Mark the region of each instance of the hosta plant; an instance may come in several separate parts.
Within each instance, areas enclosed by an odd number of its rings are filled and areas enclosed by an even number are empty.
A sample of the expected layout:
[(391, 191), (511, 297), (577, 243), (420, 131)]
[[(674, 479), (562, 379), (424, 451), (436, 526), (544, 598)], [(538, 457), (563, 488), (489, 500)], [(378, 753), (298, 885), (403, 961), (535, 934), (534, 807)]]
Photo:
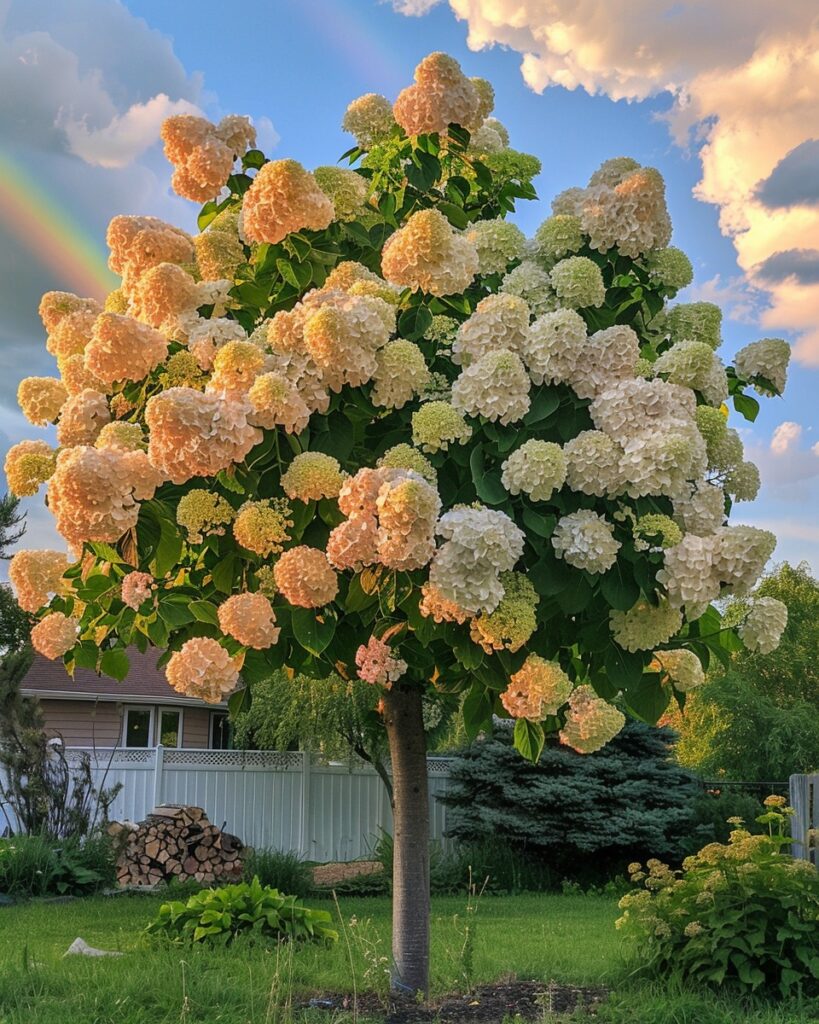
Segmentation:
[(665, 977), (673, 973), (685, 980), (747, 990), (777, 989), (782, 995), (819, 993), (819, 875), (811, 862), (792, 858), (785, 849), (791, 841), (784, 828), (791, 810), (782, 796), (767, 797), (768, 811), (755, 820), (768, 828), (767, 834), (751, 835), (739, 819), (731, 819), (734, 827), (727, 844), (711, 843), (684, 862), (682, 871), (673, 871), (658, 861), (631, 865), (632, 881), (642, 885), (621, 899), (623, 915), (616, 924), (632, 942), (635, 956), (643, 969)]
[(303, 905), (296, 896), (284, 895), (274, 888), (263, 886), (255, 876), (252, 881), (211, 889), (204, 889), (190, 897), (186, 902), (176, 901), (166, 902), (161, 905), (156, 917), (146, 928), (148, 934), (182, 942), (206, 942), (226, 945), (241, 935), (264, 940), (301, 940), (331, 944), (338, 940), (338, 934), (331, 926), (332, 918), (328, 911), (312, 909)]
[(306, 675), (357, 677), (379, 688), (378, 712), (388, 735), (394, 784), (395, 864), (394, 960), (397, 986), (426, 989), (428, 957), (428, 832), (423, 708), (433, 701), (459, 702), (473, 736), (497, 714), (516, 718), (515, 745), (535, 760), (549, 731), (581, 753), (596, 750), (621, 729), (625, 712), (652, 722), (699, 681), (711, 657), (726, 661), (741, 640), (770, 648), (784, 625), (784, 606), (752, 605), (740, 626), (724, 629), (714, 599), (750, 590), (774, 547), (772, 534), (726, 523), (733, 501), (754, 497), (759, 477), (727, 420), (729, 399), (749, 419), (759, 407), (747, 388), (774, 395), (784, 388), (789, 346), (774, 338), (751, 343), (726, 367), (719, 358), (720, 310), (709, 303), (666, 304), (692, 277), (688, 258), (673, 246), (661, 175), (623, 156), (607, 161), (585, 186), (566, 190), (530, 240), (507, 218), (519, 200), (534, 200), (539, 161), (510, 147), (487, 81), (466, 78), (455, 60), (440, 53), (426, 57), (394, 104), (373, 93), (352, 102), (343, 119), (357, 144), (343, 156), (349, 164), (307, 170), (292, 159), (267, 160), (245, 118), (172, 117), (161, 130), (177, 193), (204, 204), (196, 237), (152, 217), (116, 216), (109, 227), (110, 265), (123, 281), (105, 302), (48, 292), (40, 311), (60, 377), (26, 379), (20, 386), (20, 405), (33, 424), (57, 423), (58, 448), (28, 440), (10, 450), (5, 466), (13, 492), (30, 495), (48, 479), (48, 503), (71, 552), (20, 552), (10, 570), (22, 607), (39, 615), (32, 642), (43, 655), (124, 679), (130, 645), (159, 647), (170, 685), (187, 696), (216, 701), (235, 691), (234, 709), (252, 698), (253, 685), (280, 667)]

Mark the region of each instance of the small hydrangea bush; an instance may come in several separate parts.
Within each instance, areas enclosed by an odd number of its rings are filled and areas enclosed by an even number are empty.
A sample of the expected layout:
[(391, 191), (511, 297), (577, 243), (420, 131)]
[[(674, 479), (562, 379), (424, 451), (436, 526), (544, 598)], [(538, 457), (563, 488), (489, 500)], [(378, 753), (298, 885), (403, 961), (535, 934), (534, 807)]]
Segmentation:
[(181, 942), (203, 942), (226, 945), (242, 935), (262, 940), (294, 940), (318, 942), (328, 945), (338, 940), (338, 934), (331, 926), (330, 912), (306, 907), (294, 896), (281, 894), (277, 889), (261, 885), (259, 879), (255, 877), (250, 881), (213, 889), (204, 889), (190, 897), (186, 902), (172, 901), (161, 904), (155, 919), (147, 926), (146, 934)]
[(620, 900), (623, 916), (616, 922), (634, 946), (634, 955), (645, 970), (666, 977), (670, 974), (688, 980), (752, 991), (770, 989), (785, 995), (796, 993), (815, 995), (819, 990), (819, 874), (809, 861), (793, 859), (784, 849), (791, 841), (784, 828), (792, 809), (785, 806), (785, 797), (771, 796), (765, 802), (769, 810), (755, 820), (768, 828), (767, 834), (751, 835), (738, 817), (730, 820), (734, 827), (727, 844), (712, 843), (684, 861), (682, 870), (674, 871), (657, 860), (650, 860), (644, 871), (639, 863), (630, 866), (632, 881), (643, 885)]
[[(12, 492), (31, 496), (47, 481), (49, 507), (71, 552), (19, 552), (9, 569), (21, 606), (39, 617), (31, 639), (42, 655), (122, 679), (128, 673), (128, 645), (162, 647), (168, 682), (183, 695), (218, 702), (245, 683), (234, 709), (277, 667), (321, 678), (334, 671), (378, 686), (396, 771), (423, 772), (422, 698), (462, 703), (468, 732), (475, 736), (497, 714), (516, 718), (516, 748), (536, 760), (548, 731), (579, 752), (596, 751), (621, 729), (625, 711), (652, 722), (700, 681), (712, 656), (726, 661), (740, 643), (775, 646), (786, 609), (749, 609), (743, 625), (727, 627), (712, 602), (727, 594), (749, 594), (775, 545), (771, 533), (726, 522), (734, 501), (754, 498), (759, 481), (725, 403), (752, 420), (759, 404), (748, 392), (782, 393), (790, 349), (778, 338), (752, 342), (727, 366), (719, 357), (721, 311), (710, 303), (667, 303), (693, 278), (689, 259), (672, 245), (662, 175), (623, 156), (605, 162), (584, 186), (562, 192), (531, 240), (508, 217), (519, 200), (534, 200), (538, 159), (511, 148), (487, 81), (466, 78), (455, 59), (437, 52), (424, 59), (394, 104), (373, 93), (352, 102), (343, 119), (357, 144), (343, 156), (350, 166), (306, 169), (293, 159), (267, 160), (245, 118), (170, 117), (161, 130), (177, 193), (203, 204), (195, 237), (154, 217), (117, 216), (108, 227), (109, 263), (122, 283), (104, 302), (51, 291), (39, 308), (59, 377), (24, 379), (18, 395), (33, 425), (56, 423), (58, 447), (27, 440), (11, 449), (4, 464)], [(396, 786), (396, 812), (417, 788)]]

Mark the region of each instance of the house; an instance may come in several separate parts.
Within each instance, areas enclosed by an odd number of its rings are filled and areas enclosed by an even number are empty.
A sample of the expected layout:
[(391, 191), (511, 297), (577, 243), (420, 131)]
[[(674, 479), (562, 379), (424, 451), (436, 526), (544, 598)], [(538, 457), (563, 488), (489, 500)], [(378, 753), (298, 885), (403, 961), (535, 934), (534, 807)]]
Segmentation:
[(36, 655), (20, 689), (23, 697), (38, 697), (44, 715), (46, 732), (50, 735), (60, 735), (67, 746), (91, 748), (127, 747), (132, 748), (151, 748), (160, 744), (169, 748), (229, 749), (229, 723), (226, 703), (214, 705), (179, 695), (166, 681), (163, 670), (156, 667), (159, 651), (151, 650), (144, 654), (135, 649), (129, 649), (130, 672), (122, 683), (88, 669), (77, 669), (72, 680), (62, 664)]

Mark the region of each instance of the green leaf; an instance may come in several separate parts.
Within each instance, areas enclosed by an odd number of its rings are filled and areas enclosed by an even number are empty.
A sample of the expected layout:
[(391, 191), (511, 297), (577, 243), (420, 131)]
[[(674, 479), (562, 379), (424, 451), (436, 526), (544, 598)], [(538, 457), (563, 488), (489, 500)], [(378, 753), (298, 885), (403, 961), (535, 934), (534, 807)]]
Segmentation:
[(523, 510), (522, 518), (527, 530), (539, 537), (547, 539), (552, 535), (556, 525), (556, 516), (552, 514), (543, 514), (527, 506)]
[(76, 668), (84, 668), (96, 670), (100, 654), (99, 649), (92, 641), (84, 641), (73, 649), (73, 655)]
[(187, 624), (194, 620), (194, 615), (188, 603), (180, 603), (169, 601), (160, 601), (158, 612), (164, 621), (171, 629), (175, 629)]
[(203, 205), (197, 219), (198, 228), (202, 232), (215, 218), (219, 211), (219, 206), (214, 200), (210, 200)]
[(627, 611), (636, 603), (640, 596), (640, 587), (634, 579), (627, 565), (617, 561), (613, 567), (601, 577), (600, 584), (601, 593), (612, 608), (623, 611)]
[(130, 661), (124, 649), (119, 648), (115, 648), (104, 651), (100, 660), (100, 671), (121, 683), (127, 677), (130, 666)]
[(484, 462), (483, 447), (477, 443), (470, 456), (470, 468), (473, 484), (479, 498), (491, 505), (499, 505), (506, 501), (509, 495), (503, 486), (498, 472), (486, 472)]
[(160, 521), (160, 538), (154, 559), (155, 575), (160, 578), (164, 576), (177, 565), (183, 548), (183, 539), (175, 524), (168, 519), (163, 517)]
[(419, 304), (403, 311), (398, 320), (398, 334), (407, 340), (416, 341), (422, 338), (432, 323), (432, 315), (425, 305)]
[(216, 477), (218, 483), (227, 490), (242, 495), (246, 493), (244, 487), (236, 479), (235, 475), (224, 470), (220, 470)]
[(476, 682), (472, 686), (463, 701), (462, 709), (465, 733), (469, 741), (474, 740), (480, 732), (489, 730), (491, 726), (494, 701), (494, 694), (484, 686)]
[(441, 176), (442, 170), (440, 162), (436, 157), (419, 149), (416, 149), (410, 162), (405, 167), (406, 176), (409, 183), (421, 192), (428, 192)]
[(293, 635), (303, 649), (316, 656), (320, 655), (328, 646), (331, 642), (335, 633), (337, 622), (336, 613), (329, 608), (325, 609), (317, 614), (312, 609), (294, 608), (292, 614)]
[(348, 587), (346, 597), (344, 601), (344, 607), (349, 612), (358, 612), (376, 603), (377, 601), (377, 592), (366, 592), (362, 587), (361, 581), (358, 575), (354, 575), (350, 581)]
[(747, 420), (751, 422), (755, 421), (758, 415), (760, 408), (759, 402), (754, 398), (748, 395), (738, 393), (733, 396), (733, 403), (736, 410)]
[(655, 725), (667, 708), (671, 698), (671, 688), (661, 685), (659, 673), (645, 673), (637, 685), (629, 689), (625, 699), (628, 708), (635, 716), (651, 725)]
[(228, 712), (231, 720), (241, 713), (249, 710), (251, 703), (251, 692), (249, 687), (245, 686), (232, 694), (228, 699)]
[(197, 601), (192, 601), (188, 606), (195, 619), (198, 621), (218, 625), (218, 617), (216, 605), (206, 600), (199, 600)]
[(544, 730), (541, 724), (524, 719), (517, 719), (514, 730), (514, 747), (524, 758), (532, 763), (537, 763), (541, 754), (545, 740)]
[(467, 228), (470, 222), (468, 216), (460, 206), (444, 201), (437, 203), (437, 209), (444, 214), (453, 226), (460, 230)]
[(220, 593), (231, 594), (233, 590), (233, 584), (235, 569), (235, 558), (232, 552), (215, 565), (212, 571), (212, 578), (214, 586)]
[(631, 690), (639, 685), (643, 676), (644, 663), (642, 654), (638, 652), (627, 652), (613, 642), (606, 649), (604, 661), (607, 677), (619, 690)]
[(257, 169), (261, 168), (267, 161), (266, 157), (262, 151), (255, 149), (251, 149), (246, 152), (242, 158), (242, 165), (244, 169), (252, 168)]
[(104, 561), (110, 562), (113, 564), (124, 564), (124, 560), (121, 554), (112, 546), (102, 542), (90, 542), (88, 546), (96, 556)]
[(527, 426), (532, 426), (545, 420), (556, 411), (560, 403), (560, 397), (557, 391), (551, 387), (543, 386), (537, 391), (528, 411), (523, 418), (523, 423)]

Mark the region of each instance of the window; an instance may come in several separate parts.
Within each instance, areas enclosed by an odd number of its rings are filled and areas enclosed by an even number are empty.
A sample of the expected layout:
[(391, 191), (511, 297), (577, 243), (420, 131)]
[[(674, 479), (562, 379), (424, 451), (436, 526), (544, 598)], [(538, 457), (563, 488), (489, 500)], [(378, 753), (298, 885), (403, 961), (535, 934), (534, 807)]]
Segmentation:
[(125, 709), (123, 733), (124, 737), (123, 742), (126, 747), (146, 748), (152, 746), (153, 709), (149, 706), (132, 706)]
[(210, 729), (210, 748), (220, 750), (233, 749), (230, 721), (228, 713), (221, 711), (211, 712)]
[(180, 708), (157, 708), (159, 727), (159, 743), (167, 747), (180, 747), (182, 734), (182, 713)]

